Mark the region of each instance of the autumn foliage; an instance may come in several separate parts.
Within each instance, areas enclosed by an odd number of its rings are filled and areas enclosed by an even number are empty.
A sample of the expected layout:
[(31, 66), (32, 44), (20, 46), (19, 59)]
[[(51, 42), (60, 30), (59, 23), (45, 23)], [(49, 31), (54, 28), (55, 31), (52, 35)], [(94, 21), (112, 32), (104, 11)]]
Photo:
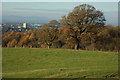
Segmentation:
[(5, 47), (18, 47), (41, 48), (56, 48), (75, 49), (80, 49), (91, 50), (95, 50), (114, 51), (119, 51), (120, 49), (120, 31), (120, 27), (116, 26), (106, 25), (104, 25), (106, 20), (102, 12), (98, 10), (97, 10), (92, 6), (87, 4), (84, 4), (77, 6), (72, 10), (74, 11), (70, 12), (67, 16), (63, 16), (60, 22), (59, 22), (55, 20), (50, 21), (48, 24), (43, 25), (43, 27), (37, 30), (30, 30), (26, 32), (8, 32), (3, 34), (2, 39), (3, 39), (2, 46)]

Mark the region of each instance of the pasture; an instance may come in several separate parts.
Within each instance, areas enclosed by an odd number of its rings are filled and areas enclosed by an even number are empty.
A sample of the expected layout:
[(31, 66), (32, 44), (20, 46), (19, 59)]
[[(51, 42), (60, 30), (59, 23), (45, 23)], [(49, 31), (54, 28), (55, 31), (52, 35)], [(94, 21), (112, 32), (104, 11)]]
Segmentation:
[(117, 78), (118, 74), (118, 53), (114, 52), (110, 52), (94, 51), (77, 50), (63, 49), (49, 49), (31, 48), (4, 48), (2, 49), (3, 67), (2, 66), (3, 73), (3, 77), (6, 78), (107, 78), (112, 77)]

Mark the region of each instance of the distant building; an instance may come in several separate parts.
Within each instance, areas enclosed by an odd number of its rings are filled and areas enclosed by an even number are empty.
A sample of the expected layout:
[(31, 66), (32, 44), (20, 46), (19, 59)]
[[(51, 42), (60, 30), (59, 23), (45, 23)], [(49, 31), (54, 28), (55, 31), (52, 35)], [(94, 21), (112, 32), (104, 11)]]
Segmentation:
[(21, 28), (21, 26), (18, 26), (18, 28)]
[(23, 28), (27, 28), (27, 24), (25, 23), (23, 23)]
[(22, 24), (18, 24), (17, 27), (18, 29), (22, 28), (23, 25)]

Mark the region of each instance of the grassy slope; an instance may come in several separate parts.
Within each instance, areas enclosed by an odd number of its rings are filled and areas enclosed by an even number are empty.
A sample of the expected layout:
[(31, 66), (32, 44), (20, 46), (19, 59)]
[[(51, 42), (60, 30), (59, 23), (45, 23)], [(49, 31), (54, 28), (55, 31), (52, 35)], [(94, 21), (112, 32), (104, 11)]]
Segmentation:
[(82, 77), (97, 78), (113, 76), (115, 76), (117, 75), (118, 65), (118, 54), (113, 52), (106, 52), (88, 51), (78, 50), (60, 49), (34, 49), (26, 48), (3, 48), (3, 77), (9, 77), (13, 78), (17, 77), (22, 78), (61, 78), (65, 77), (70, 78), (78, 78)]

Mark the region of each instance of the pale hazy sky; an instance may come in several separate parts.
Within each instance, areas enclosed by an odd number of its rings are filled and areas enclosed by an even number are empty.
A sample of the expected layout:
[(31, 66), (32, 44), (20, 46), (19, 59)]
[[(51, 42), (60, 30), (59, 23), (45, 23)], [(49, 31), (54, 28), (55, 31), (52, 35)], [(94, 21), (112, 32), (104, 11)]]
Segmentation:
[(2, 10), (3, 22), (10, 22), (14, 23), (15, 22), (19, 23), (23, 22), (38, 23), (46, 23), (50, 21), (51, 20), (56, 19), (54, 20), (59, 20), (61, 17), (62, 16), (66, 15), (73, 10), (74, 7), (79, 5), (85, 3), (92, 5), (99, 10), (103, 12), (105, 16), (107, 21), (106, 24), (117, 25), (118, 25), (118, 3), (116, 2), (6, 2), (8, 3), (4, 2), (3, 2), (2, 6)]

